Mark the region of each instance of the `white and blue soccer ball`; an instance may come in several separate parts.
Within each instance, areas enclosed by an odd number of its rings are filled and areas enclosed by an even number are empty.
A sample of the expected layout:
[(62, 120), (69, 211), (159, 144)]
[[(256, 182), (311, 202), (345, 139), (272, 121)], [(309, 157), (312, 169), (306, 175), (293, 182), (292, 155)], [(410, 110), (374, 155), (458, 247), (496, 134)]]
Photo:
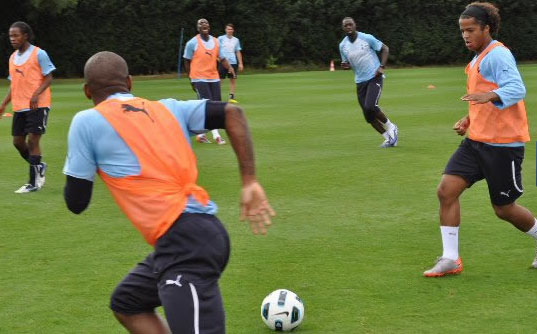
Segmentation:
[(266, 297), (264, 299), (261, 305), (261, 315), (262, 319), (267, 326), (273, 330), (278, 331), (290, 331), (292, 330), (301, 324), (304, 318), (304, 306), (302, 300), (292, 291), (284, 289), (279, 289), (272, 292)]

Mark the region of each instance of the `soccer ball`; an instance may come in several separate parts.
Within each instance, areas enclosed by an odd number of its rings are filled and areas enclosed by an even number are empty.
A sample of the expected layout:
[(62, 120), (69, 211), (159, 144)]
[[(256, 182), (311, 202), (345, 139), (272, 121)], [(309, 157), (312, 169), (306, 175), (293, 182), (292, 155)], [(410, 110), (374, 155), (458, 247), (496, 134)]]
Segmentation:
[(304, 306), (302, 301), (296, 294), (289, 290), (283, 289), (279, 289), (272, 292), (266, 297), (264, 299), (261, 305), (261, 316), (266, 325), (273, 330), (278, 331), (290, 331), (300, 325), (304, 317)]

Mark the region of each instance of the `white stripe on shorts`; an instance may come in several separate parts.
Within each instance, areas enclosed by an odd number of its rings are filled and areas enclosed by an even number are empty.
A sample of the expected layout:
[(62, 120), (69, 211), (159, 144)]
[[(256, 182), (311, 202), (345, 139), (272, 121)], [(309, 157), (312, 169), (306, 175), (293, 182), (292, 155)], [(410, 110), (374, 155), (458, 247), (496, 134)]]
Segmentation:
[(512, 164), (512, 174), (513, 182), (514, 186), (518, 192), (523, 193), (523, 190), (518, 186), (516, 182), (515, 171), (515, 163), (513, 159)]
[(199, 300), (197, 292), (195, 286), (191, 283), (189, 283), (191, 289), (193, 301), (194, 311), (194, 334), (199, 334)]

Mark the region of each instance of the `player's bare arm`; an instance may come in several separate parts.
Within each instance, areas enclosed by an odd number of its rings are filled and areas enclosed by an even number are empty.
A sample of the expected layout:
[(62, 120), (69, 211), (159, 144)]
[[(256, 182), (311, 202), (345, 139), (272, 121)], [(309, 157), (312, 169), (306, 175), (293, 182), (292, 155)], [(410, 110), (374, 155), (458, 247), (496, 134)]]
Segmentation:
[(0, 117), (1, 119), (3, 114), (4, 114), (6, 106), (10, 103), (11, 99), (11, 88), (8, 88), (8, 90), (6, 96), (3, 101), (0, 105)]
[[(184, 58), (184, 67), (186, 74), (187, 77), (189, 78), (190, 69), (191, 59)], [(196, 90), (193, 83), (192, 83), (191, 79), (189, 79), (191, 84), (192, 89), (196, 92)]]
[(384, 69), (388, 60), (389, 52), (389, 47), (384, 44), (383, 44), (380, 51), (380, 65), (376, 72), (376, 76), (378, 76), (384, 74)]
[(263, 188), (258, 182), (256, 176), (253, 146), (247, 122), (242, 110), (240, 107), (232, 104), (227, 104), (225, 108), (225, 113), (226, 117), (225, 122), (226, 131), (228, 135), (238, 160), (240, 173), (242, 182), (242, 187), (240, 207), (240, 219), (249, 221), (252, 230), (254, 234), (265, 234), (267, 227), (271, 225), (271, 217), (276, 214), (269, 203)]
[(500, 101), (500, 97), (494, 92), (492, 91), (490, 92), (483, 93), (467, 94), (460, 98), (462, 99), (460, 100), (473, 102), (473, 104), (484, 104), (484, 103)]
[(238, 62), (238, 69), (241, 73), (242, 72), (244, 68), (243, 65), (243, 60), (241, 51), (238, 51), (237, 50), (236, 55)]
[(38, 99), (40, 94), (51, 85), (52, 79), (52, 73), (49, 73), (49, 74), (45, 76), (43, 82), (36, 90), (33, 94), (30, 100), (30, 109), (34, 110), (38, 108)]

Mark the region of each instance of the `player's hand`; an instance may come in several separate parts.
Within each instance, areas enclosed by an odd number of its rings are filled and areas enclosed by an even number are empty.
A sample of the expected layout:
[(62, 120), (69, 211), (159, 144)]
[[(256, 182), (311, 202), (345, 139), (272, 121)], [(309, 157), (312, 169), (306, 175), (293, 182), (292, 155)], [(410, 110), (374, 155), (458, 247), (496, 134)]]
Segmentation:
[(351, 67), (349, 62), (341, 62), (341, 68), (345, 70), (349, 70)]
[(244, 68), (242, 63), (241, 62), (238, 66), (238, 70), (241, 72), (242, 72)]
[(247, 220), (254, 234), (266, 234), (267, 227), (272, 224), (271, 217), (275, 216), (275, 212), (270, 205), (262, 187), (257, 181), (254, 181), (242, 186), (240, 209), (240, 220), (242, 221)]
[(468, 116), (465, 116), (465, 117), (461, 119), (454, 124), (453, 129), (454, 130), (456, 131), (458, 135), (462, 136), (465, 135), (466, 132), (470, 124), (470, 120)]
[(473, 104), (482, 104), (499, 100), (499, 96), (496, 93), (492, 92), (488, 92), (484, 93), (467, 94), (462, 97), (461, 96), (461, 100), (470, 102)]
[(228, 72), (234, 79), (238, 77), (236, 75), (234, 69), (232, 66), (231, 67), (230, 65)]
[(377, 70), (376, 71), (376, 72), (375, 76), (382, 76), (384, 73), (384, 68), (380, 66), (379, 66)]
[(38, 107), (38, 98), (39, 96), (35, 94), (33, 94), (30, 100), (30, 109), (33, 110), (37, 109)]

